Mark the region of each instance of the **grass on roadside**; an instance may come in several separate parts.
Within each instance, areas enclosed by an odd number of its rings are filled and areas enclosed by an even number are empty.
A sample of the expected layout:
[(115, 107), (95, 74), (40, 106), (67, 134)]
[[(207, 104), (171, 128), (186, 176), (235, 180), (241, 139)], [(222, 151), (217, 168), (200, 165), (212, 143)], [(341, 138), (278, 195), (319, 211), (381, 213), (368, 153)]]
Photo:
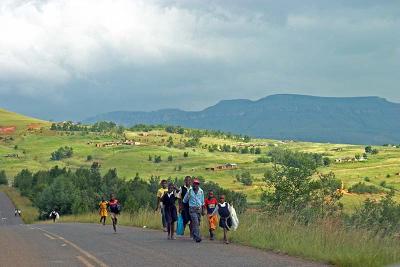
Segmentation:
[[(339, 266), (382, 266), (393, 263), (400, 262), (400, 242), (392, 238), (384, 238), (372, 237), (368, 232), (359, 230), (348, 230), (338, 222), (330, 221), (324, 221), (306, 226), (295, 222), (287, 216), (277, 217), (269, 217), (265, 214), (253, 212), (248, 212), (240, 216), (240, 225), (237, 231), (229, 233), (229, 239), (235, 243), (301, 257), (317, 261), (325, 262)], [(151, 211), (143, 210), (132, 215), (126, 214), (122, 214), (119, 219), (119, 225), (142, 227), (145, 226), (152, 229), (161, 229), (160, 215)], [(66, 216), (61, 216), (61, 222), (74, 222), (95, 223), (99, 223), (99, 217), (97, 213)], [(202, 232), (204, 237), (208, 235), (207, 223), (202, 222)], [(217, 229), (217, 238), (222, 239), (221, 230)], [(110, 224), (110, 218), (107, 223)]]
[(16, 208), (20, 209), (22, 211), (21, 216), (23, 221), (28, 224), (32, 223), (36, 221), (39, 215), (38, 209), (34, 207), (29, 199), (20, 195), (20, 193), (14, 188), (7, 186), (0, 186), (0, 191), (4, 192), (11, 200)]

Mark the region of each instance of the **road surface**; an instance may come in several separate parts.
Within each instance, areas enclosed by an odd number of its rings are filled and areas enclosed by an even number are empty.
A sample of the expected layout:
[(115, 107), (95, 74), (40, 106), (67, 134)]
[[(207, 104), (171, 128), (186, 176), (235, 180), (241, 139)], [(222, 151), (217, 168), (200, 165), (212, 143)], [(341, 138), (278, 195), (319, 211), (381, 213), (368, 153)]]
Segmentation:
[(119, 227), (118, 233), (114, 234), (110, 225), (105, 226), (92, 224), (49, 224), (23, 225), (19, 218), (15, 218), (13, 205), (5, 195), (0, 192), (0, 213), (2, 220), (0, 227), (0, 266), (82, 266), (86, 267), (101, 266), (189, 266), (323, 266), (323, 264), (315, 263), (287, 256), (231, 244), (225, 245), (217, 241), (205, 241), (198, 244), (187, 238), (178, 238), (178, 240), (166, 240), (166, 234), (158, 231), (129, 227)]

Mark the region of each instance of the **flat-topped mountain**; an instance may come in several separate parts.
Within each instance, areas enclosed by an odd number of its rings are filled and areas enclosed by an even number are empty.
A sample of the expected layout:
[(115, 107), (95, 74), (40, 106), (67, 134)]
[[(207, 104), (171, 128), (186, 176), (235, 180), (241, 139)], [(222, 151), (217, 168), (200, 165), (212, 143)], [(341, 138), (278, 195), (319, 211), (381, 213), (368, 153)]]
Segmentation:
[(141, 123), (148, 124), (157, 124), (180, 125), (186, 127), (212, 129), (244, 134), (260, 137), (279, 139), (288, 139), (319, 142), (366, 144), (400, 143), (400, 104), (390, 102), (385, 99), (377, 97), (320, 97), (300, 95), (281, 94), (273, 95), (254, 101), (244, 99), (232, 100), (224, 100), (201, 111), (185, 111), (177, 109), (165, 109), (151, 112), (117, 111), (98, 115), (83, 121), (89, 123), (106, 120), (127, 126)]

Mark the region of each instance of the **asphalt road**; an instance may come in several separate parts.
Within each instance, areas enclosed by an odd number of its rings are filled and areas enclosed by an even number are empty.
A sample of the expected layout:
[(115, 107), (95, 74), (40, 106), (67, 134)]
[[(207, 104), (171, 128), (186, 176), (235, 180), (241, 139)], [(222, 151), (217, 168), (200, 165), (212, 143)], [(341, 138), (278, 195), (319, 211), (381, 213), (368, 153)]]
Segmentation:
[(118, 232), (114, 234), (110, 225), (105, 226), (92, 224), (51, 224), (23, 225), (19, 218), (14, 218), (14, 207), (5, 195), (0, 192), (0, 215), (5, 218), (0, 226), (0, 266), (83, 266), (88, 267), (99, 266), (235, 266), (324, 266), (324, 265), (286, 256), (232, 244), (226, 245), (218, 241), (213, 242), (206, 240), (198, 244), (187, 238), (178, 238), (178, 240), (167, 240), (164, 233), (157, 231), (128, 227), (119, 227)]

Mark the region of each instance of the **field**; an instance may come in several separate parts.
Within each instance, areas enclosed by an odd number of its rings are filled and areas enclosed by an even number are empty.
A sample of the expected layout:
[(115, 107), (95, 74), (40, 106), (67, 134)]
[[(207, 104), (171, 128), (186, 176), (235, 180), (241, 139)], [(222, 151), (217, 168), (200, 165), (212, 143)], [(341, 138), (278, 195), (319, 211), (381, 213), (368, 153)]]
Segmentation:
[[(17, 125), (17, 132), (12, 135), (12, 139), (0, 140), (0, 170), (4, 169), (10, 180), (21, 170), (25, 168), (35, 171), (49, 168), (55, 165), (72, 168), (88, 167), (95, 161), (100, 162), (102, 172), (106, 172), (110, 168), (116, 168), (120, 176), (130, 179), (138, 173), (141, 178), (148, 179), (153, 175), (168, 178), (182, 177), (187, 175), (196, 176), (202, 176), (207, 180), (215, 181), (224, 187), (247, 194), (249, 202), (257, 203), (263, 186), (262, 178), (266, 170), (272, 167), (271, 163), (253, 163), (260, 155), (216, 151), (210, 153), (207, 148), (202, 148), (202, 145), (223, 144), (239, 146), (244, 142), (226, 138), (204, 137), (200, 138), (200, 145), (194, 148), (185, 148), (182, 144), (190, 138), (183, 135), (168, 133), (164, 131), (152, 131), (142, 136), (137, 132), (126, 132), (122, 135), (112, 134), (73, 132), (62, 132), (50, 131), (48, 122), (39, 121), (4, 111), (0, 111), (0, 125)], [(250, 143), (261, 147), (262, 155), (274, 147), (279, 147), (308, 152), (320, 153), (332, 159), (332, 165), (318, 169), (320, 173), (334, 172), (346, 189), (359, 182), (375, 185), (383, 190), (389, 187), (400, 190), (400, 149), (392, 146), (385, 146), (373, 147), (378, 149), (378, 154), (369, 156), (367, 161), (335, 163), (335, 159), (350, 157), (364, 153), (364, 146), (336, 144), (328, 144), (260, 139), (252, 139)], [(375, 195), (347, 193), (342, 200), (348, 210), (352, 210), (367, 197), (379, 198), (380, 194)], [(59, 161), (50, 160), (51, 153), (63, 146), (71, 146), (74, 152), (73, 157)], [(110, 141), (117, 141), (125, 138), (137, 141), (141, 145), (129, 145), (106, 147), (98, 147), (94, 145)], [(235, 176), (245, 171), (249, 171), (254, 178), (253, 186), (246, 186), (236, 181)], [(204, 168), (213, 167), (225, 163), (238, 163), (238, 170), (210, 171)], [(41, 122), (41, 129), (27, 130), (29, 125)], [(153, 158), (157, 155), (161, 156), (163, 162), (157, 163), (149, 160), (149, 155)], [(172, 136), (174, 147), (167, 147), (167, 141)], [(87, 161), (88, 155), (92, 156), (93, 160)], [(167, 160), (168, 156), (172, 156), (172, 161)], [(184, 157), (184, 152), (188, 152), (188, 157)], [(384, 180), (386, 188), (381, 186)]]

